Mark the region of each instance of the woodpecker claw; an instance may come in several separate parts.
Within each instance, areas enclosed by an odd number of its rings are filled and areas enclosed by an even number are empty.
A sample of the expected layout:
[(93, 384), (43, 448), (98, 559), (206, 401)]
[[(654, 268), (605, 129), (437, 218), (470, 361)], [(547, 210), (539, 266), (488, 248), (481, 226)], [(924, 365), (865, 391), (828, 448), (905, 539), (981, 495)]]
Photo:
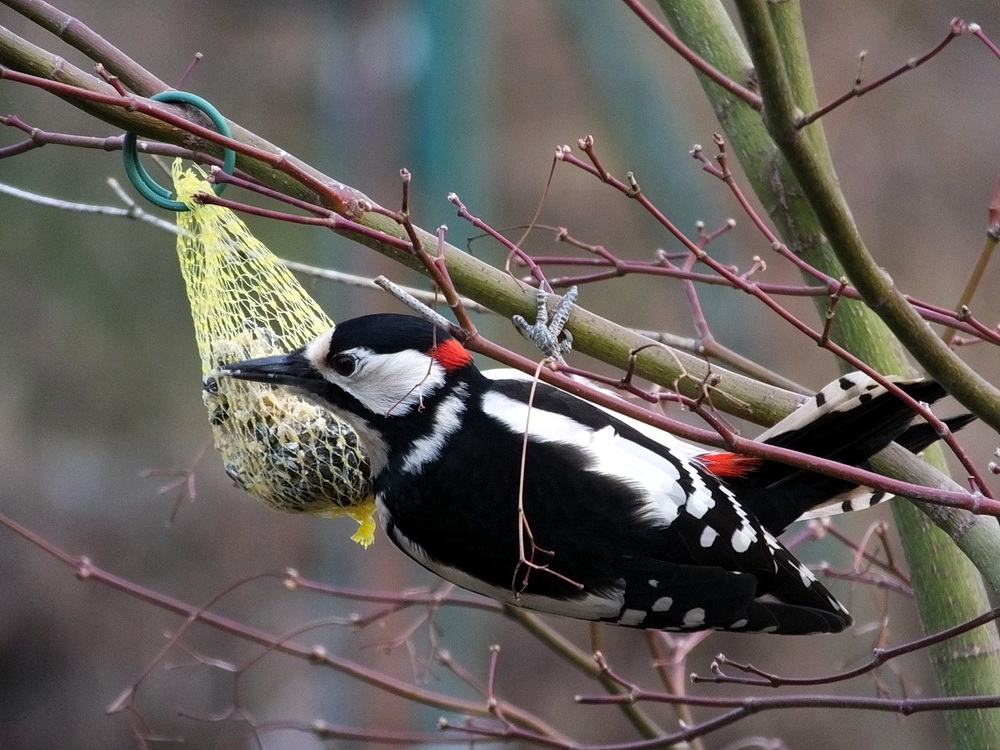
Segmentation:
[(511, 319), (519, 333), (530, 341), (548, 357), (561, 361), (564, 355), (572, 349), (572, 336), (570, 332), (563, 330), (578, 295), (578, 288), (574, 286), (568, 289), (565, 294), (556, 305), (550, 316), (548, 308), (548, 294), (540, 288), (536, 295), (536, 319), (534, 323), (528, 323), (526, 319), (518, 314)]

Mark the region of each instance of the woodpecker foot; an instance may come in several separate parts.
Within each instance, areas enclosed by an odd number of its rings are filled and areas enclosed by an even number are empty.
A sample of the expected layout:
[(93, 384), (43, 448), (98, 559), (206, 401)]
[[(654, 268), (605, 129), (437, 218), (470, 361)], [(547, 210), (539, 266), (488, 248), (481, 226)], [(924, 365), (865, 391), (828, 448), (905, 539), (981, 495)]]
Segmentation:
[(563, 330), (578, 295), (578, 288), (574, 286), (569, 288), (550, 315), (547, 302), (547, 293), (540, 288), (536, 295), (536, 321), (530, 325), (525, 318), (519, 315), (513, 316), (512, 320), (517, 330), (543, 352), (547, 356), (561, 361), (564, 355), (572, 349), (572, 334)]

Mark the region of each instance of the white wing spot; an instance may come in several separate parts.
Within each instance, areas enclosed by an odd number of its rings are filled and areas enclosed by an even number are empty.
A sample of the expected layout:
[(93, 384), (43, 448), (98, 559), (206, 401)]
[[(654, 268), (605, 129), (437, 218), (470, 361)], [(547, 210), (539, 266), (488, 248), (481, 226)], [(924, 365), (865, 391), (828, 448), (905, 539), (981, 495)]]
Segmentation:
[(752, 540), (743, 528), (742, 528), (735, 531), (732, 535), (731, 544), (735, 552), (740, 553), (746, 552), (750, 547)]
[(658, 587), (659, 583), (658, 580), (654, 579), (649, 579), (648, 582), (649, 585), (654, 588)]
[(747, 619), (744, 618), (739, 620), (735, 621), (729, 625), (729, 628), (736, 629), (744, 628), (748, 623)]
[(648, 614), (643, 610), (633, 609), (625, 609), (618, 618), (617, 622), (622, 625), (635, 627), (641, 625)]
[(693, 608), (687, 612), (684, 616), (682, 623), (684, 627), (695, 627), (704, 625), (705, 621), (705, 610), (702, 608)]
[[(686, 499), (685, 508), (688, 513), (694, 517), (699, 519), (703, 518), (708, 511), (715, 507), (716, 501), (712, 491), (708, 486), (702, 473), (696, 466), (687, 461), (683, 461), (682, 466), (691, 481), (691, 491)], [(725, 488), (719, 488), (726, 492)]]
[(667, 611), (672, 607), (673, 601), (672, 597), (662, 597), (653, 603), (651, 608), (653, 612), (663, 612)]
[(700, 537), (700, 544), (702, 548), (710, 548), (719, 536), (717, 531), (711, 527), (706, 525)]
[(816, 581), (815, 577), (811, 571), (803, 564), (799, 564), (799, 573), (804, 586), (809, 587)]
[(758, 537), (757, 529), (751, 523), (748, 515), (746, 511), (732, 493), (724, 488), (731, 504), (732, 509), (741, 520), (741, 528), (734, 532), (732, 540), (732, 544), (735, 551), (740, 552), (745, 552), (751, 544), (757, 541)]
[(689, 514), (698, 519), (703, 518), (708, 511), (715, 506), (715, 500), (703, 489), (696, 487), (686, 503), (685, 508)]

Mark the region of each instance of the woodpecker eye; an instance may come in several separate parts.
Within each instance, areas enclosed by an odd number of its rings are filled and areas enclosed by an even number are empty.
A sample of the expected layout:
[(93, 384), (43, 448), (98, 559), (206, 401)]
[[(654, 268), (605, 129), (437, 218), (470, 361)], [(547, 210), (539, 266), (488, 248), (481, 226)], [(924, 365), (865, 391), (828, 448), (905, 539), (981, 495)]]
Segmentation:
[(344, 377), (349, 376), (355, 371), (357, 361), (355, 357), (348, 354), (339, 354), (332, 359), (332, 366), (336, 373)]

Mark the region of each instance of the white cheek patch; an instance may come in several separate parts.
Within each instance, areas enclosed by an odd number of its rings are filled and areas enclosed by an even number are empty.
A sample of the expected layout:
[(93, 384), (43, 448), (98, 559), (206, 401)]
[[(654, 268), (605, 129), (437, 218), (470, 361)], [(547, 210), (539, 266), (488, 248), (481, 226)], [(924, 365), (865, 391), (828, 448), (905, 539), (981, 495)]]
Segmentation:
[(330, 369), (324, 360), (320, 365), (316, 361), (316, 357), (321, 356), (324, 334), (306, 349), (306, 355), (321, 371), (327, 380), (357, 400), (373, 413), (382, 416), (405, 416), (420, 406), (422, 400), (436, 392), (445, 381), (445, 369), (429, 355), (413, 350), (406, 350), (389, 354), (378, 354), (365, 347), (356, 347), (340, 353), (353, 356), (357, 363), (355, 371), (349, 376), (343, 376)]

